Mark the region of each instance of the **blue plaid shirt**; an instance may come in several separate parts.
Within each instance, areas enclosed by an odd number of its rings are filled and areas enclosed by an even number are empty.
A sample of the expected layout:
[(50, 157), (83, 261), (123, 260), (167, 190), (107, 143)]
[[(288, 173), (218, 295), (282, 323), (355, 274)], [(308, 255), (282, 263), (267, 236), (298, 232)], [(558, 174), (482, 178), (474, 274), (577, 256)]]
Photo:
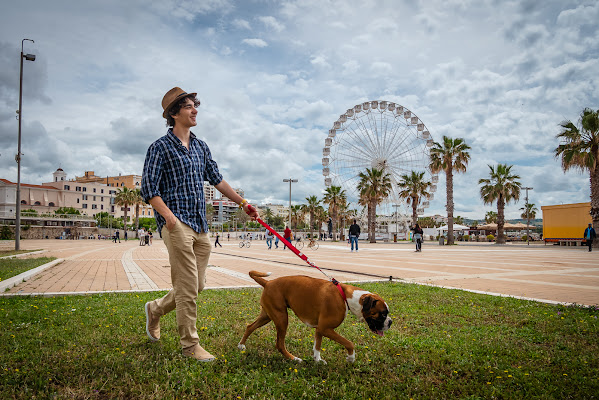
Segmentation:
[[(208, 225), (206, 219), (206, 207), (203, 186), (203, 182), (207, 181), (212, 185), (218, 185), (223, 179), (206, 143), (199, 139), (191, 132), (189, 151), (169, 128), (167, 134), (151, 144), (147, 152), (143, 170), (141, 193), (146, 202), (156, 196), (160, 196), (167, 206), (180, 221), (188, 225), (196, 232), (208, 232)], [(166, 222), (163, 216), (155, 211), (155, 217), (160, 234)]]

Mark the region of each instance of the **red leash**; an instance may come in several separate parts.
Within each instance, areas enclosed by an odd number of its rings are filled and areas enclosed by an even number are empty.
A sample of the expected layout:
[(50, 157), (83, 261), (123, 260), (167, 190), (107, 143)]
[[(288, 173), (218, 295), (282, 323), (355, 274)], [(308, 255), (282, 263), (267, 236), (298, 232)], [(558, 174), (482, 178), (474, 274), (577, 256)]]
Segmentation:
[[(307, 256), (301, 252), (286, 239), (279, 234), (275, 230), (262, 220), (259, 217), (255, 220), (259, 223), (278, 238), (296, 255), (312, 267), (317, 269), (327, 277), (338, 289), (349, 310), (349, 307), (346, 296), (339, 282), (335, 279), (329, 276), (316, 265), (313, 262), (309, 261)], [(256, 209), (251, 205), (248, 204), (248, 214)]]

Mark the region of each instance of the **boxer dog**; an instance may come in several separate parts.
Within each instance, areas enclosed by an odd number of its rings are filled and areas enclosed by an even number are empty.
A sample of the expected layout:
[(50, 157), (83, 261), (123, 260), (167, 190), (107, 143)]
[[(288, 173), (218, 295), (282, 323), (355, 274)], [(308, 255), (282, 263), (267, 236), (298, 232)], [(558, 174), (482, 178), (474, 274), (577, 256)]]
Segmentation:
[(381, 336), (389, 329), (392, 323), (386, 303), (377, 295), (350, 285), (339, 283), (347, 299), (346, 303), (336, 285), (330, 281), (303, 276), (288, 276), (270, 280), (262, 279), (271, 274), (250, 270), (249, 275), (264, 288), (260, 301), (261, 307), (261, 313), (252, 324), (248, 325), (244, 335), (238, 345), (239, 350), (245, 350), (245, 343), (248, 337), (257, 329), (265, 325), (272, 320), (276, 327), (277, 333), (276, 348), (282, 353), (285, 358), (301, 362), (302, 360), (289, 352), (285, 346), (285, 340), (288, 324), (288, 315), (287, 308), (291, 308), (300, 320), (312, 328), (316, 328), (313, 355), (315, 361), (326, 363), (320, 356), (322, 337), (327, 337), (343, 345), (347, 350), (347, 361), (355, 362), (354, 344), (334, 331), (344, 321), (348, 308), (362, 322), (366, 322), (371, 331)]

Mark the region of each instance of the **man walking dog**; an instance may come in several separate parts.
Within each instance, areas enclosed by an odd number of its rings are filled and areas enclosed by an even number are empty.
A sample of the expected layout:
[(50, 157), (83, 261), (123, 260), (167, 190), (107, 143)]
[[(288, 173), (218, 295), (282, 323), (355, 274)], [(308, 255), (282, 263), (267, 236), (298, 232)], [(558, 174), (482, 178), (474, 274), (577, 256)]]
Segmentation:
[(190, 129), (197, 125), (196, 119), (200, 102), (196, 97), (197, 93), (188, 93), (176, 86), (167, 92), (162, 100), (163, 116), (167, 121), (168, 132), (149, 146), (145, 160), (142, 181), (142, 196), (154, 209), (158, 229), (168, 250), (173, 288), (163, 297), (145, 304), (147, 336), (153, 341), (160, 340), (160, 317), (175, 310), (179, 336), (183, 355), (202, 361), (211, 361), (216, 358), (200, 346), (196, 325), (197, 315), (196, 297), (204, 288), (206, 271), (211, 250), (206, 217), (206, 207), (202, 182), (207, 181), (228, 198), (236, 203), (254, 219), (259, 216), (255, 209), (250, 210), (248, 201), (239, 196), (223, 178), (207, 144), (195, 136)]

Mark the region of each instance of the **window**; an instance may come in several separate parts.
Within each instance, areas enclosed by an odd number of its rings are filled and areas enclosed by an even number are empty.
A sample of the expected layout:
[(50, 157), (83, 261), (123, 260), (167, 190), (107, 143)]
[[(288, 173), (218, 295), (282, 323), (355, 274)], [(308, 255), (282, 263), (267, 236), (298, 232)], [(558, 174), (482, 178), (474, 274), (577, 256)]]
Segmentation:
[(42, 204), (38, 201), (37, 201), (33, 204), (38, 206)]
[(84, 200), (88, 200), (88, 195), (82, 195), (82, 199)]
[(81, 187), (78, 186), (77, 185), (75, 190), (77, 191), (81, 191)]
[(54, 207), (55, 205), (55, 203), (51, 202), (49, 204), (50, 207)]
[(87, 204), (82, 204), (82, 208), (85, 209), (87, 209)]
[(85, 192), (86, 191), (86, 187), (83, 187), (83, 191)]
[(92, 204), (92, 209), (97, 209), (97, 205), (96, 204)]
[(104, 208), (103, 204), (102, 206), (101, 204), (101, 210), (105, 209)]
[[(96, 201), (96, 196), (93, 196), (93, 201)], [(95, 192), (95, 189), (94, 190)]]
[(64, 185), (64, 190), (70, 190), (70, 186), (68, 185)]
[(93, 192), (96, 193), (96, 188), (93, 188)]
[(104, 189), (101, 189), (101, 193), (103, 194), (104, 193)]
[(80, 199), (78, 197), (76, 202), (77, 202), (78, 205), (80, 203)]
[(27, 203), (25, 200), (21, 200), (21, 204), (24, 205), (28, 204)]

